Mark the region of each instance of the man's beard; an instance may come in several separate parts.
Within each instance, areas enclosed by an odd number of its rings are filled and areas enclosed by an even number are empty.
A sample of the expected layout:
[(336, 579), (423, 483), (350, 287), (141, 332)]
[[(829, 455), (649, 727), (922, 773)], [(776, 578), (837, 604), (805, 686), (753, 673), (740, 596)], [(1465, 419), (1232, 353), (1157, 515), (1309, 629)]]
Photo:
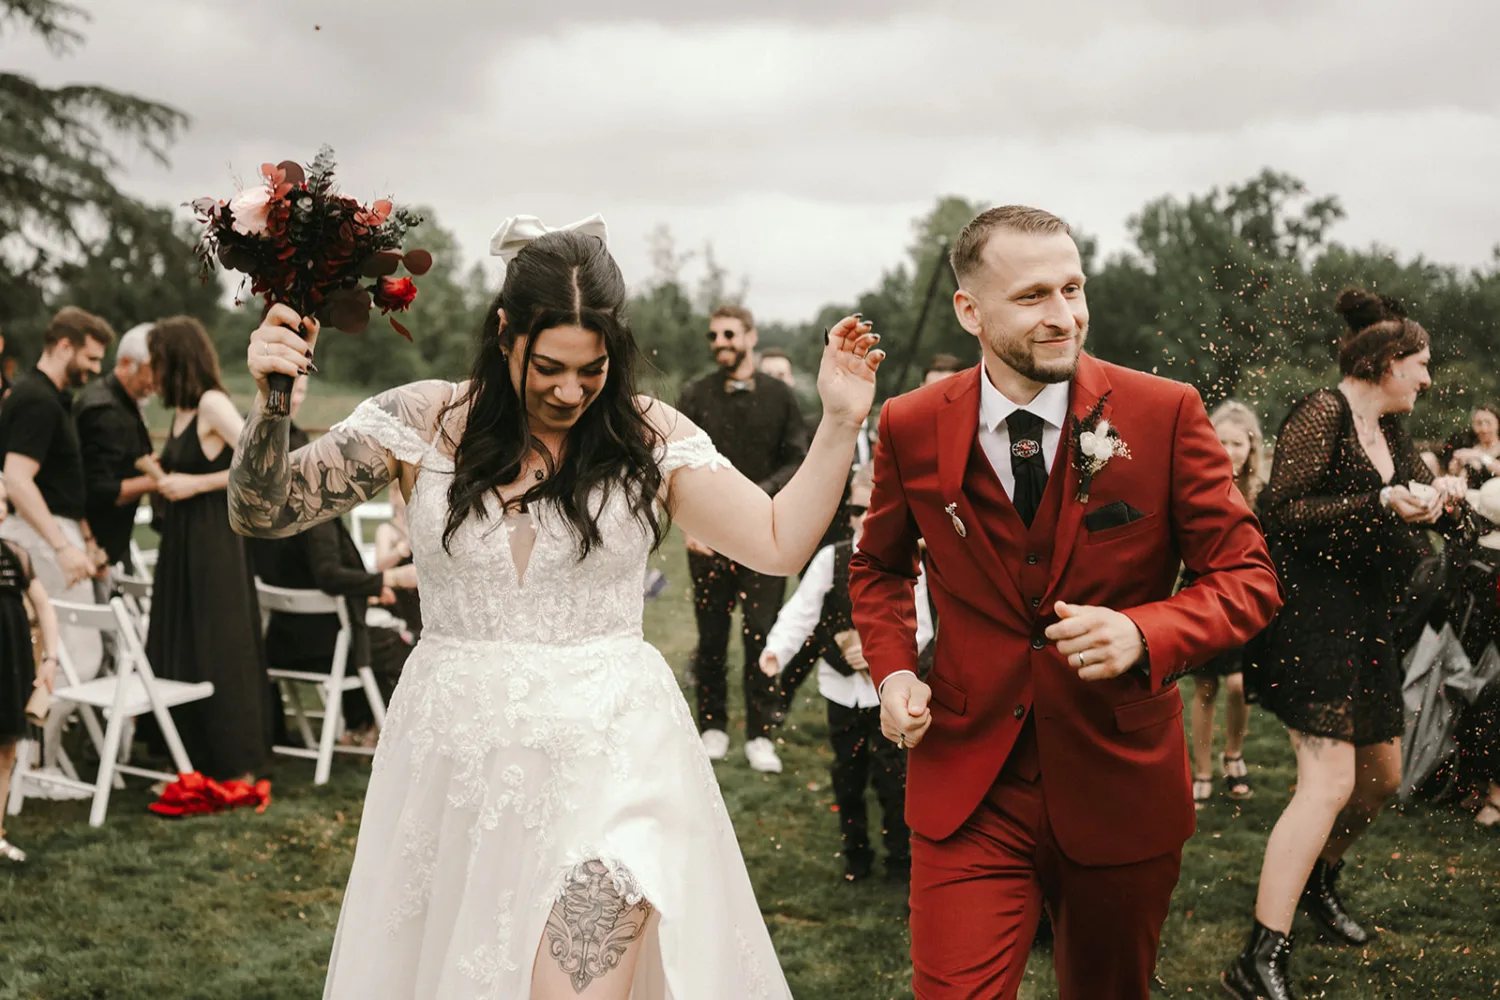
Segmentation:
[(747, 351), (740, 349), (735, 349), (731, 360), (726, 363), (723, 359), (722, 353), (716, 352), (715, 358), (722, 372), (732, 372), (738, 369), (742, 364), (747, 356)]
[(86, 384), (89, 374), (88, 369), (69, 367), (66, 372), (68, 387), (72, 389), (77, 389), (81, 388)]
[(1030, 349), (1032, 341), (1027, 337), (1016, 341), (995, 341), (990, 344), (999, 359), (1021, 376), (1039, 384), (1050, 384), (1066, 382), (1076, 377), (1081, 349), (1081, 344), (1069, 360), (1059, 360), (1046, 365), (1039, 365)]

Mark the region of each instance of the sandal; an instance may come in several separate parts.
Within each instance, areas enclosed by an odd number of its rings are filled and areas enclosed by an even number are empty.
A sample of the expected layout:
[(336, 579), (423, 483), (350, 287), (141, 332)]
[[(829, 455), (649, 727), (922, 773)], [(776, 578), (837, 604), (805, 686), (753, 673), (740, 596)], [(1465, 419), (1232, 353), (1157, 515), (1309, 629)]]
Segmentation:
[(12, 844), (2, 835), (0, 835), (0, 857), (3, 857), (14, 863), (22, 863), (26, 861), (27, 856), (25, 852), (16, 847)]
[(1231, 756), (1224, 753), (1222, 760), (1226, 793), (1230, 799), (1241, 800), (1252, 798), (1254, 793), (1248, 775), (1248, 770), (1241, 755)]
[(1214, 795), (1214, 783), (1211, 776), (1195, 776), (1192, 783), (1192, 794), (1195, 810), (1202, 810)]

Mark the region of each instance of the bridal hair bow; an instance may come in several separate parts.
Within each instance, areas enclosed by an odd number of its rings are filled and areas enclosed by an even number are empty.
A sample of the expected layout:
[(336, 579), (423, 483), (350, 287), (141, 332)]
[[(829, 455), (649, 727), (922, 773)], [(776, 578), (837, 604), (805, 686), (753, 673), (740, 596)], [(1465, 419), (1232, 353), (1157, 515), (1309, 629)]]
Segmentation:
[(490, 242), (490, 255), (499, 257), (508, 264), (530, 242), (548, 233), (563, 231), (574, 231), (597, 237), (607, 244), (607, 228), (602, 216), (596, 213), (584, 219), (559, 227), (549, 227), (533, 215), (517, 215), (506, 219), (495, 232)]

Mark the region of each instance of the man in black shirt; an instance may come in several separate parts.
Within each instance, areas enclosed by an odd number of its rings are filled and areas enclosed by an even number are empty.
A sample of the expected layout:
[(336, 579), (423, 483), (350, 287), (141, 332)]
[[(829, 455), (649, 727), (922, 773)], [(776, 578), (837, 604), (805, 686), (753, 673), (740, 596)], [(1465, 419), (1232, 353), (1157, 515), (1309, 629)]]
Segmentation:
[[(44, 351), (35, 369), (19, 379), (0, 409), (0, 446), (5, 484), (15, 516), (0, 523), (0, 536), (20, 544), (31, 557), (36, 575), (53, 598), (84, 603), (94, 603), (92, 579), (107, 567), (106, 557), (94, 542), (86, 521), (86, 487), (79, 439), (72, 417), (72, 390), (84, 385), (90, 373), (97, 374), (114, 333), (106, 321), (73, 306), (58, 311), (46, 330)], [(81, 680), (91, 679), (99, 670), (101, 651), (99, 632), (63, 627), (63, 643)]]
[[(755, 770), (778, 773), (782, 766), (769, 734), (779, 709), (775, 680), (764, 675), (757, 667), (768, 633), (780, 609), (785, 591), (785, 578), (761, 575), (737, 564), (688, 538), (686, 543), (693, 582), (699, 641), (694, 657), (698, 722), (706, 750), (712, 759), (722, 759), (728, 751), (726, 661), (732, 612), (738, 601), (742, 609), (744, 652), (743, 682), (746, 704), (746, 755)], [(707, 432), (718, 450), (741, 472), (773, 496), (789, 481), (808, 451), (807, 429), (791, 390), (777, 379), (757, 371), (753, 353), (757, 340), (752, 314), (741, 306), (725, 305), (713, 311), (708, 340), (719, 370), (686, 386), (678, 406), (682, 413)]]
[(79, 438), (84, 472), (86, 520), (112, 565), (124, 563), (133, 573), (140, 569), (131, 565), (130, 542), (140, 498), (154, 489), (154, 479), (136, 470), (136, 460), (153, 452), (150, 436), (140, 405), (153, 392), (154, 382), (149, 358), (148, 335), (153, 323), (136, 325), (121, 338), (113, 371), (101, 379), (93, 380), (78, 394), (72, 413)]

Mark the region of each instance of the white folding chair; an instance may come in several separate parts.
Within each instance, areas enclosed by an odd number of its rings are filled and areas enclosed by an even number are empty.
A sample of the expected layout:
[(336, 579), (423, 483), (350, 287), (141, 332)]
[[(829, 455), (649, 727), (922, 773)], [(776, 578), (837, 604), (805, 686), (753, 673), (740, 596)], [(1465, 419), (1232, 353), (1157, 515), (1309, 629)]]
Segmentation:
[(376, 550), (373, 534), (378, 525), (391, 520), (393, 515), (391, 504), (387, 501), (368, 501), (355, 507), (350, 513), (350, 532), (368, 569), (373, 570), (376, 559)]
[(146, 641), (149, 630), (149, 619), (153, 589), (153, 582), (149, 579), (116, 572), (112, 581), (119, 595), (143, 645)]
[[(329, 780), (333, 753), (340, 752), (371, 755), (374, 748), (338, 745), (337, 740), (342, 728), (342, 697), (344, 692), (363, 689), (377, 727), (384, 728), (385, 707), (372, 670), (368, 665), (360, 665), (352, 676), (347, 672), (352, 633), (344, 599), (316, 590), (280, 588), (256, 580), (260, 606), (266, 616), (273, 612), (297, 615), (336, 615), (340, 625), (330, 669), (326, 673), (270, 666), (268, 674), (279, 686), (285, 706), (291, 709), (304, 745), (300, 747), (274, 746), (274, 752), (316, 760), (315, 784), (324, 784)], [(322, 705), (322, 711), (307, 710), (292, 683), (314, 684)], [(309, 718), (321, 718), (319, 733), (314, 737)]]
[(17, 768), (13, 783), (11, 812), (20, 811), (26, 781), (48, 782), (93, 793), (89, 824), (96, 827), (103, 824), (110, 793), (122, 773), (168, 782), (176, 780), (178, 775), (132, 766), (119, 761), (128, 722), (149, 712), (154, 716), (179, 774), (192, 771), (192, 766), (170, 714), (169, 708), (211, 697), (214, 689), (211, 682), (188, 683), (157, 678), (148, 663), (139, 637), (121, 598), (113, 598), (107, 606), (53, 600), (60, 624), (112, 634), (117, 644), (115, 674), (79, 684), (65, 647), (58, 649), (60, 665), (69, 683), (53, 692), (53, 713), (66, 713), (77, 707), (88, 722), (90, 709), (102, 710), (108, 719), (104, 734), (94, 736), (101, 757), (96, 779), (92, 784), (70, 777)]

